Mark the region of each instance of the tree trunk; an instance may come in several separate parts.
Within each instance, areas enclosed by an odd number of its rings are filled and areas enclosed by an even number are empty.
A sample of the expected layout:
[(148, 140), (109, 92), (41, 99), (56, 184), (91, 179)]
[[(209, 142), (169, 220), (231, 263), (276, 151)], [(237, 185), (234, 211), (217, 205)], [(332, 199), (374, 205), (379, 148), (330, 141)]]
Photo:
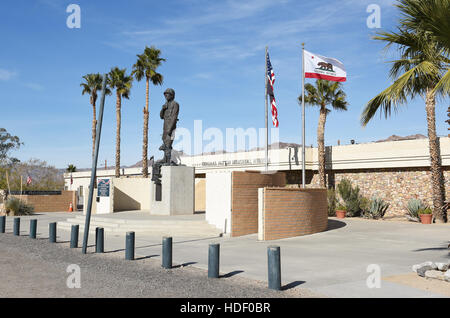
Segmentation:
[(96, 119), (96, 102), (92, 97), (91, 102), (93, 108), (93, 112), (92, 131), (92, 139), (93, 143), (92, 148), (92, 158), (94, 158), (95, 152), (96, 131), (97, 120)]
[(321, 188), (326, 188), (326, 184), (325, 163), (325, 150), (324, 133), (327, 113), (326, 115), (326, 108), (321, 106), (320, 113), (317, 133), (318, 143), (318, 161), (319, 179), (319, 183)]
[(444, 210), (445, 193), (443, 173), (441, 166), (441, 159), (439, 141), (436, 134), (435, 113), (435, 105), (436, 103), (435, 96), (432, 92), (432, 88), (428, 88), (426, 95), (426, 109), (428, 129), (430, 160), (431, 179), (433, 203), (434, 208), (433, 212), (436, 222), (441, 223), (447, 223), (447, 211)]
[(142, 162), (143, 166), (142, 173), (144, 178), (148, 178), (148, 158), (147, 160), (148, 154), (148, 133), (149, 111), (149, 79), (147, 79), (146, 82), (146, 105), (144, 109), (144, 117), (143, 138), (143, 157)]
[(115, 173), (115, 177), (120, 177), (120, 140), (121, 120), (121, 97), (119, 92), (117, 92), (116, 113), (116, 120), (117, 124), (116, 129), (116, 148)]

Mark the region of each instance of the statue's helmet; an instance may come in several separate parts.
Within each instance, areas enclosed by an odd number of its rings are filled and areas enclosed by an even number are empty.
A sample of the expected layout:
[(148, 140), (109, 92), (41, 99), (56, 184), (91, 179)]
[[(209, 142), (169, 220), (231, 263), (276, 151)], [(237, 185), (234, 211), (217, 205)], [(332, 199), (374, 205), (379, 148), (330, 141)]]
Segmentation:
[(167, 94), (171, 94), (174, 98), (175, 96), (175, 91), (171, 88), (169, 88), (164, 91), (164, 95)]

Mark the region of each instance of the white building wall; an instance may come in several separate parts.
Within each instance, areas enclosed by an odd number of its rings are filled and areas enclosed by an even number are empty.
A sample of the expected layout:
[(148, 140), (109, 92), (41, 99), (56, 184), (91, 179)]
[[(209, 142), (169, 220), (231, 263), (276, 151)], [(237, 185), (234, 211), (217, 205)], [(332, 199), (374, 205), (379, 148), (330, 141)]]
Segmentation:
[(232, 172), (222, 172), (214, 173), (206, 173), (206, 214), (205, 218), (208, 223), (215, 226), (219, 229), (224, 231), (225, 235), (231, 233), (231, 206)]
[(139, 210), (143, 210), (150, 211), (150, 206), (151, 182), (152, 182), (150, 178), (114, 178), (114, 212), (122, 211)]

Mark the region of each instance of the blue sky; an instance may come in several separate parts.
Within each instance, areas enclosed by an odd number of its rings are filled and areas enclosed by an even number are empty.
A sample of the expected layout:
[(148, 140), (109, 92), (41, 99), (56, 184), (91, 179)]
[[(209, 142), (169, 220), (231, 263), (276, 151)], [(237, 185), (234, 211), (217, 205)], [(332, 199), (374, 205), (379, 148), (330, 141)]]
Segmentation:
[[(276, 76), (275, 93), (278, 106), (280, 126), (280, 141), (301, 143), (301, 110), (296, 101), (301, 89), (301, 43), (306, 42), (306, 49), (314, 53), (339, 59), (347, 67), (348, 81), (343, 85), (350, 105), (347, 112), (332, 112), (328, 118), (326, 129), (326, 145), (335, 145), (339, 138), (344, 145), (354, 138), (357, 142), (370, 142), (393, 135), (427, 134), (424, 102), (417, 98), (387, 120), (378, 116), (365, 129), (360, 126), (359, 117), (366, 102), (389, 85), (388, 72), (392, 54), (383, 50), (384, 44), (370, 39), (376, 30), (367, 28), (366, 20), (369, 15), (365, 10), (370, 3), (381, 6), (381, 29), (393, 30), (398, 16), (392, 0), (322, 0), (316, 1), (280, 0), (229, 0), (225, 1), (181, 0), (153, 1), (149, 0), (111, 1), (16, 0), (0, 2), (0, 32), (3, 46), (0, 51), (1, 127), (20, 137), (25, 144), (15, 155), (22, 160), (38, 158), (61, 169), (71, 163), (80, 168), (91, 166), (91, 132), (92, 112), (88, 96), (81, 96), (81, 77), (88, 73), (105, 73), (115, 66), (130, 70), (136, 59), (146, 46), (156, 45), (167, 60), (159, 70), (165, 77), (163, 86), (150, 88), (150, 153), (160, 157), (159, 150), (162, 122), (159, 118), (159, 110), (164, 102), (163, 91), (169, 87), (174, 88), (181, 107), (179, 126), (193, 130), (194, 120), (203, 120), (203, 128), (216, 127), (224, 131), (228, 128), (264, 127), (264, 49), (267, 44)], [(121, 164), (130, 166), (142, 158), (142, 109), (145, 103), (145, 82), (134, 82), (130, 100), (124, 100), (122, 104)], [(115, 96), (106, 99), (99, 163), (113, 164), (115, 151)], [(318, 109), (307, 108), (306, 145), (316, 145)], [(71, 2), (81, 6), (81, 29), (68, 29), (66, 8)], [(437, 135), (447, 135), (446, 113), (448, 99), (437, 104)]]

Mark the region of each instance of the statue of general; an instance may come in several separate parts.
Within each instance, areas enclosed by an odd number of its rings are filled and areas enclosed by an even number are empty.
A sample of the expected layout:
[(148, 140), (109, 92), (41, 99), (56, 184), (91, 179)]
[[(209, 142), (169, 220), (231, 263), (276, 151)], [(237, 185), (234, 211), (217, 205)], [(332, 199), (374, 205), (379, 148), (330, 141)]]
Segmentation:
[(178, 119), (179, 109), (179, 104), (174, 100), (175, 96), (175, 91), (170, 88), (165, 90), (164, 94), (166, 102), (162, 107), (160, 114), (160, 118), (164, 120), (163, 129), (162, 139), (163, 143), (159, 149), (160, 150), (164, 151), (164, 158), (154, 163), (152, 169), (152, 179), (159, 188), (157, 188), (157, 201), (161, 201), (161, 166), (172, 166), (177, 165), (172, 159), (172, 145), (175, 138), (175, 131)]
[(160, 118), (164, 120), (162, 140), (163, 142), (162, 146), (158, 149), (164, 151), (164, 158), (162, 162), (163, 165), (174, 165), (171, 161), (172, 144), (175, 138), (175, 131), (178, 119), (179, 109), (179, 104), (174, 100), (175, 96), (175, 91), (169, 87), (164, 93), (166, 99), (166, 103), (162, 107), (160, 114)]

